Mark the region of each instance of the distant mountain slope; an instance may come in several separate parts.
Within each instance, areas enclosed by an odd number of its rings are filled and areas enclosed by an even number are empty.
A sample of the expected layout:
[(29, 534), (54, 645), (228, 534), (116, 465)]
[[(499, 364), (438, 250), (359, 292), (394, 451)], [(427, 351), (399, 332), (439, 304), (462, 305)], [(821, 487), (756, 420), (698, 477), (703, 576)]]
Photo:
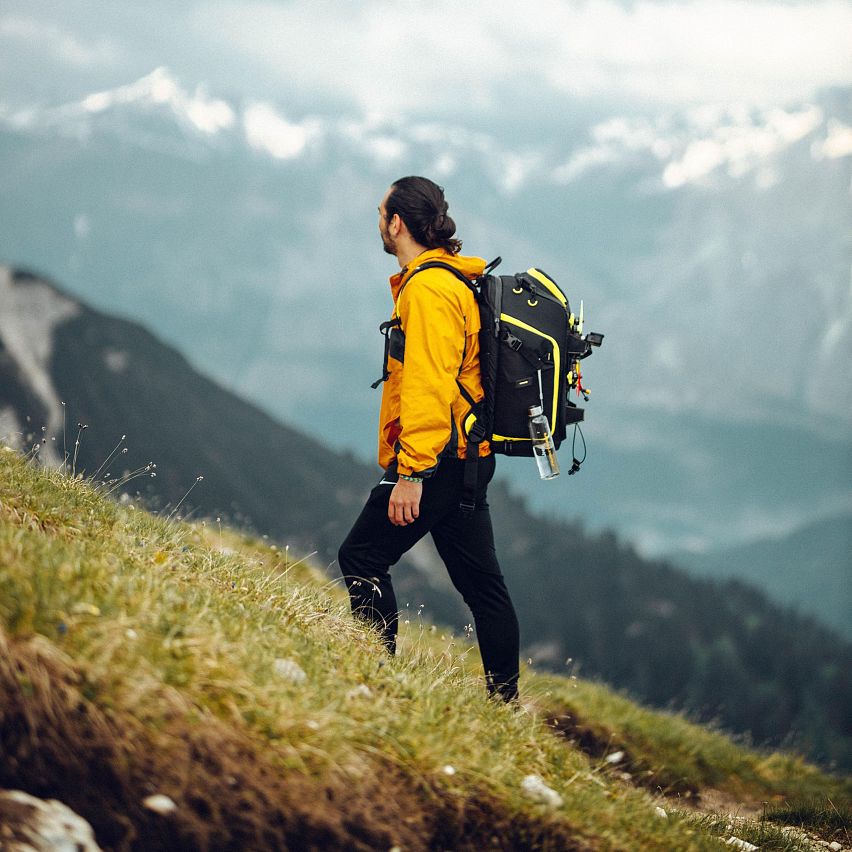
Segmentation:
[(777, 601), (814, 616), (838, 630), (848, 638), (852, 638), (852, 515), (845, 515), (806, 526), (787, 536), (755, 542), (744, 546), (698, 554), (680, 553), (671, 556), (674, 562), (704, 576), (726, 578), (735, 577), (759, 587)]
[[(7, 296), (5, 316), (0, 325), (2, 381), (6, 428), (16, 419), (20, 430), (39, 440), (43, 424), (50, 424), (45, 453), (54, 464), (63, 454), (61, 401), (65, 403), (65, 445), (72, 456), (79, 423), (85, 424), (77, 454), (76, 470), (94, 474), (125, 433), (128, 451), (103, 468), (103, 475), (138, 469), (151, 461), (156, 463), (156, 482), (149, 476), (138, 478), (124, 489), (176, 503), (200, 475), (205, 478), (193, 489), (191, 504), (207, 515), (226, 515), (230, 520), (287, 539), (300, 548), (319, 549), (327, 562), (344, 533), (340, 517), (351, 512), (374, 473), (369, 467), (279, 423), (198, 373), (177, 350), (165, 345), (139, 325), (97, 312), (63, 295), (50, 283), (25, 273), (4, 271)], [(12, 328), (24, 325), (27, 312), (49, 305), (68, 319), (37, 329), (53, 338), (44, 344), (42, 364), (23, 349), (29, 341), (11, 336)], [(10, 302), (17, 299), (18, 316)]]
[[(167, 515), (192, 486), (188, 501), (203, 515), (251, 527), (302, 550), (318, 550), (320, 561), (328, 566), (378, 471), (277, 422), (198, 373), (181, 355), (135, 324), (93, 311), (38, 277), (0, 267), (4, 311), (0, 315), (0, 415), (8, 439), (24, 448), (44, 439), (45, 462), (55, 465), (63, 454), (63, 402), (67, 451), (77, 455), (76, 468), (94, 475), (125, 433), (129, 450), (101, 471), (114, 477), (156, 461), (156, 476), (137, 479), (123, 489), (132, 494), (137, 488)], [(568, 657), (586, 676), (603, 678), (653, 704), (682, 707), (705, 719), (716, 718), (732, 730), (751, 733), (757, 743), (778, 743), (790, 738), (816, 760), (852, 767), (852, 688), (846, 675), (852, 668), (852, 647), (813, 622), (769, 604), (762, 594), (735, 582), (721, 585), (642, 558), (610, 534), (591, 536), (578, 524), (532, 516), (523, 502), (498, 481), (490, 492), (499, 555), (518, 610), (525, 652), (536, 664), (562, 671)], [(432, 617), (459, 629), (470, 619), (429, 544), (422, 545), (396, 571), (399, 601), (414, 620), (421, 603)], [(78, 450), (74, 447), (79, 423), (87, 424)]]
[(16, 107), (0, 102), (0, 173), (9, 174), (0, 207), (3, 256), (44, 270), (90, 305), (138, 321), (179, 350), (220, 384), (271, 414), (334, 446), (348, 446), (363, 460), (373, 457), (375, 395), (368, 391), (382, 354), (377, 328), (391, 307), (386, 281), (394, 262), (381, 252), (373, 212), (390, 179), (425, 170), (444, 183), (466, 252), (503, 256), (506, 273), (538, 264), (556, 277), (574, 303), (583, 298), (590, 329), (607, 333), (607, 343), (588, 364), (590, 458), (582, 486), (564, 476), (545, 491), (522, 464), (502, 468), (535, 505), (616, 529), (648, 554), (756, 540), (771, 526), (812, 522), (852, 510), (852, 488), (836, 459), (850, 448), (851, 388), (844, 365), (852, 359), (852, 302), (849, 291), (852, 155), (852, 89), (837, 89), (781, 108), (705, 106), (671, 112), (618, 111), (604, 104), (574, 103), (550, 122), (471, 124), (467, 114), (442, 122), (364, 115), (304, 104), (293, 86), (262, 107), (240, 99), (241, 84), (219, 91), (161, 68), (137, 80), (67, 102)]

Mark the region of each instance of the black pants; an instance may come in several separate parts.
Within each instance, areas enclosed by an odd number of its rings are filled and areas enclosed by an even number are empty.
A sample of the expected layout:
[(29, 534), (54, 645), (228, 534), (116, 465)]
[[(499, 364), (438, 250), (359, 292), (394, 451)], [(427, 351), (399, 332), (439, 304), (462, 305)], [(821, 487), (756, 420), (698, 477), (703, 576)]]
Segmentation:
[(508, 701), (517, 698), (519, 639), (518, 621), (497, 561), (486, 491), (494, 472), (495, 464), (493, 456), (480, 459), (476, 507), (470, 516), (464, 518), (459, 507), (462, 493), (464, 461), (450, 458), (442, 459), (435, 474), (424, 481), (419, 517), (407, 526), (394, 526), (387, 517), (389, 498), (397, 477), (394, 467), (389, 469), (371, 493), (363, 510), (339, 551), (339, 564), (348, 588), (353, 612), (377, 627), (390, 654), (395, 654), (398, 623), (398, 612), (389, 569), (418, 541), (430, 532), (455, 588), (460, 592), (472, 613), (484, 666), (488, 691)]

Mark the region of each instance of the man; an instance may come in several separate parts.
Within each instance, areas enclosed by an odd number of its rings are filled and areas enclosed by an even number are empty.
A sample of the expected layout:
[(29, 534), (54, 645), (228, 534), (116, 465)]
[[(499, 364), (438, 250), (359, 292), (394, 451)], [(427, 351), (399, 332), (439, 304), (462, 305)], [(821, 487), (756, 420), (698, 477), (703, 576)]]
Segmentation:
[(460, 256), (461, 241), (457, 239), (442, 188), (424, 177), (405, 177), (392, 184), (379, 206), (379, 232), (386, 252), (396, 257), (402, 270), (389, 279), (395, 308), (388, 342), (379, 425), (379, 462), (385, 472), (339, 551), (339, 564), (349, 591), (353, 613), (377, 627), (389, 652), (395, 654), (398, 616), (389, 567), (429, 532), (454, 584), (472, 611), (489, 693), (508, 701), (517, 700), (519, 638), (517, 618), (497, 561), (486, 491), (494, 472), (494, 459), (487, 442), (481, 443), (474, 511), (462, 511), (466, 441), (464, 423), (474, 403), (483, 398), (479, 372), (479, 311), (472, 291), (447, 269), (431, 268), (412, 274), (419, 265), (440, 259), (472, 279), (484, 271), (484, 259)]

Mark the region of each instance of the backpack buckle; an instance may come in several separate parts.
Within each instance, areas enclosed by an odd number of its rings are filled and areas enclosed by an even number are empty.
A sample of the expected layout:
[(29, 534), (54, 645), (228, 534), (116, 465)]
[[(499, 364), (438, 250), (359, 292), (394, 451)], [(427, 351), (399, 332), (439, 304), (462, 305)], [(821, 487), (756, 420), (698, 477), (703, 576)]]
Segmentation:
[(483, 424), (478, 420), (476, 420), (467, 433), (467, 439), (472, 442), (477, 444), (483, 441), (486, 436), (486, 430)]
[(463, 517), (468, 518), (473, 512), (475, 508), (475, 500), (467, 498), (463, 498), (460, 502), (459, 506)]
[(508, 331), (505, 331), (503, 340), (513, 351), (519, 351), (523, 345), (523, 341), (519, 338)]

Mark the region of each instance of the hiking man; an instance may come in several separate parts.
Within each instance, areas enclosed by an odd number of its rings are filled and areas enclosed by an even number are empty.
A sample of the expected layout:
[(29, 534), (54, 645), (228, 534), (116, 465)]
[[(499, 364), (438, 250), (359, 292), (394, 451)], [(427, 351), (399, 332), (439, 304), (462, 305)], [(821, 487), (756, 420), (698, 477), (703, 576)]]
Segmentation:
[(483, 398), (479, 367), (479, 312), (473, 292), (447, 269), (431, 268), (413, 274), (419, 265), (438, 260), (451, 265), (471, 279), (483, 273), (484, 259), (459, 255), (461, 248), (442, 188), (424, 177), (405, 177), (392, 184), (379, 205), (379, 232), (386, 252), (396, 257), (402, 270), (389, 279), (395, 310), (388, 334), (379, 427), (379, 463), (385, 471), (339, 551), (339, 564), (348, 588), (353, 612), (377, 628), (390, 654), (395, 654), (398, 614), (389, 568), (420, 539), (430, 532), (453, 583), (472, 612), (489, 693), (508, 701), (517, 699), (519, 636), (517, 618), (497, 561), (486, 491), (496, 466), (487, 441), (480, 444), (474, 511), (462, 510), (466, 443), (464, 423), (471, 410), (469, 401)]

